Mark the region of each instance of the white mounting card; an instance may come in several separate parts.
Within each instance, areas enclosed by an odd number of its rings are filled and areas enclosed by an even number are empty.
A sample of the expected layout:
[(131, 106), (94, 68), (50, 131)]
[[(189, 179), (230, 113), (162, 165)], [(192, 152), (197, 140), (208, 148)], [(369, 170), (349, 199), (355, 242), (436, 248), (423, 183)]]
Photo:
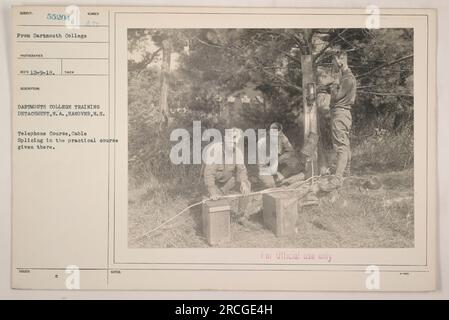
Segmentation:
[[(347, 9), (43, 6), (15, 6), (11, 8), (12, 21), (11, 84), (12, 90), (12, 288), (23, 289), (199, 290), (429, 291), (436, 289), (436, 11), (428, 9)], [(210, 154), (223, 154), (224, 162), (210, 162)], [(228, 158), (226, 151), (241, 151)]]

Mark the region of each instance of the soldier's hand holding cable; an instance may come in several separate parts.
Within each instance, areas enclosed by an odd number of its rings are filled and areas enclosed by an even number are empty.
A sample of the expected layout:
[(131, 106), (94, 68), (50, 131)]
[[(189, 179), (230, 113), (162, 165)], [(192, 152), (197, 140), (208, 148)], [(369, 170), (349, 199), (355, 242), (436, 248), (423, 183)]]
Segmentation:
[(244, 181), (246, 182), (242, 182), (240, 186), (240, 190), (243, 195), (247, 195), (248, 194), (251, 192), (251, 186), (249, 181)]
[(217, 200), (222, 196), (222, 192), (217, 188), (216, 189), (210, 192), (210, 199), (213, 200)]

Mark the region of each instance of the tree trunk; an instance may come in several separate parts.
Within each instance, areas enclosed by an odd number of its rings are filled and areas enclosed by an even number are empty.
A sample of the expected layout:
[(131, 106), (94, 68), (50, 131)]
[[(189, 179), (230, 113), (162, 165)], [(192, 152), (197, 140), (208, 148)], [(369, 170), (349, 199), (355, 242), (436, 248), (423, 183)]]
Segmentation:
[[(319, 134), (318, 127), (318, 117), (316, 99), (310, 100), (307, 99), (308, 93), (308, 84), (315, 84), (315, 76), (312, 55), (302, 55), (301, 58), (302, 78), (304, 122), (304, 141), (302, 154), (306, 157), (305, 162), (305, 174), (306, 178), (318, 174), (317, 147)], [(316, 88), (314, 88), (315, 92), (315, 98), (316, 96)]]
[(170, 44), (168, 40), (162, 40), (162, 57), (161, 74), (160, 97), (160, 110), (164, 118), (165, 123), (167, 123), (170, 117), (168, 103), (168, 93), (169, 85), (168, 80), (170, 69), (171, 52), (171, 48)]

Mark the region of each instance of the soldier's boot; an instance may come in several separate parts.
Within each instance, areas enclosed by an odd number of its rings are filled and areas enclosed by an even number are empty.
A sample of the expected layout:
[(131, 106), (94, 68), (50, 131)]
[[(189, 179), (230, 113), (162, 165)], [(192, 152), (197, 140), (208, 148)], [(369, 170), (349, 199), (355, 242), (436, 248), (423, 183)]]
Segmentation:
[(335, 176), (332, 176), (327, 179), (321, 180), (319, 183), (319, 188), (321, 191), (329, 193), (342, 187), (343, 183), (343, 177), (338, 175), (333, 175)]

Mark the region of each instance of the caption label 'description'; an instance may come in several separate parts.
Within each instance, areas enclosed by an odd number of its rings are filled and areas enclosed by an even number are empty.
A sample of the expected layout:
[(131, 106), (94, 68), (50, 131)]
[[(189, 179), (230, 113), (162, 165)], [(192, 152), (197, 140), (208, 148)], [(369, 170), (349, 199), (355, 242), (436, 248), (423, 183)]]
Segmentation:
[(17, 150), (23, 151), (24, 150), (55, 150), (58, 145), (67, 144), (82, 144), (113, 143), (117, 143), (119, 139), (111, 138), (106, 138), (90, 137), (88, 132), (82, 131), (29, 131), (19, 130), (17, 133), (17, 138), (16, 143)]

